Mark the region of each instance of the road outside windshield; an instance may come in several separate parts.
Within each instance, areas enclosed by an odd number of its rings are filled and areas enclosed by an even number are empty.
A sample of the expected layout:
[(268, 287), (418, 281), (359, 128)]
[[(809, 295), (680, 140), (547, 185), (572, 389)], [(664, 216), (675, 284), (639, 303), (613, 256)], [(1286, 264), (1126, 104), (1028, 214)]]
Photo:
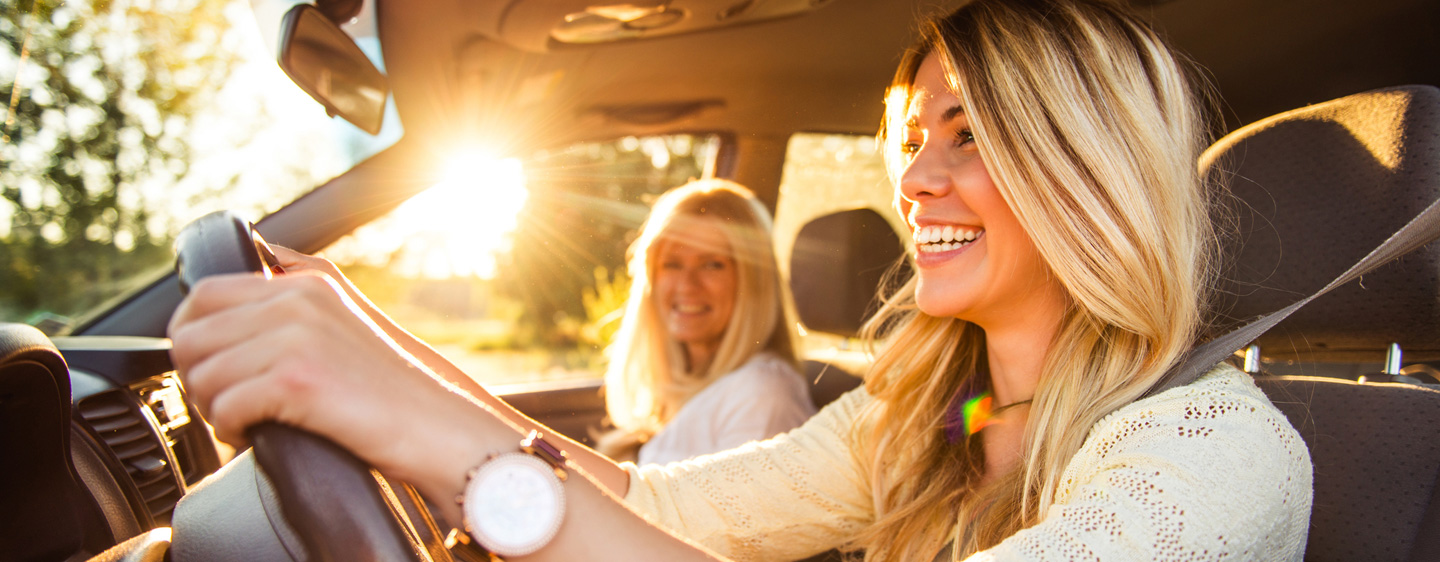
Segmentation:
[(186, 222), (216, 209), (233, 209), (256, 220), (398, 139), (399, 131), (393, 111), (379, 141), (326, 114), (284, 76), (263, 41), (249, 4), (243, 0), (128, 0), (72, 2), (22, 0), (7, 7), (0, 19), (0, 87), (6, 110), (0, 136), (0, 321), (29, 323), (53, 334), (63, 334), (80, 322), (158, 278), (173, 266), (172, 238)]

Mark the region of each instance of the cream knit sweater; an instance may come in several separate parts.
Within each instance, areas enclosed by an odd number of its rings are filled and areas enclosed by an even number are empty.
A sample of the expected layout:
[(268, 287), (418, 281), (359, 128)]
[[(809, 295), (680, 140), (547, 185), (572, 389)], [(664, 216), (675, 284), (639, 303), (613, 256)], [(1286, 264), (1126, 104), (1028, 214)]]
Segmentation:
[[(1071, 560), (1234, 560), (1301, 561), (1306, 540), (1312, 499), (1312, 470), (1307, 448), (1296, 431), (1244, 372), (1222, 365), (1196, 382), (1126, 406), (1098, 422), (1065, 470), (1054, 502), (1040, 523), (967, 560), (974, 561)], [(874, 519), (869, 485), (851, 455), (850, 425), (871, 397), (861, 388), (846, 394), (798, 429), (770, 440), (674, 464), (638, 468), (627, 464), (631, 479), (626, 502), (661, 525), (735, 560), (795, 560), (839, 546)]]

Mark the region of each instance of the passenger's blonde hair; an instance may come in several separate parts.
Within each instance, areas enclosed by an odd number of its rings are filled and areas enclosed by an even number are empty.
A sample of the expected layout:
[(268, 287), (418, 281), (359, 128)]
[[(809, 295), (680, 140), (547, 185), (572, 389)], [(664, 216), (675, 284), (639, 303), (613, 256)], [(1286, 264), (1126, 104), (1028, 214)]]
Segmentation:
[(1024, 433), (1022, 457), (1016, 468), (981, 485), (983, 454), (979, 439), (947, 440), (945, 422), (964, 384), (987, 386), (984, 331), (959, 319), (930, 317), (916, 309), (914, 278), (889, 297), (868, 330), (895, 325), (865, 384), (875, 399), (857, 427), (861, 458), (874, 490), (878, 520), (855, 541), (870, 560), (929, 560), (950, 538), (956, 538), (960, 558), (994, 545), (1018, 531), (1041, 522), (1053, 499), (1063, 470), (1099, 419), (1138, 398), (1195, 342), (1215, 263), (1207, 192), (1197, 174), (1196, 159), (1211, 137), (1201, 102), (1206, 97), (1190, 76), (1189, 66), (1143, 20), (1111, 1), (976, 0), (925, 27), (919, 45), (906, 54), (890, 89), (882, 132), (895, 179), (903, 162), (897, 158), (917, 68), (928, 55), (938, 56), (950, 87), (961, 101), (985, 165), (997, 188), (1068, 295), (1068, 305), (1046, 358)]
[[(766, 350), (797, 367), (797, 336), (789, 290), (781, 281), (771, 238), (772, 220), (762, 203), (745, 187), (724, 179), (698, 180), (666, 192), (656, 202), (637, 240), (630, 246), (628, 269), (632, 284), (621, 326), (607, 352), (610, 362), (605, 376), (607, 413), (616, 430), (600, 438), (597, 449), (614, 457), (626, 457), (663, 427), (692, 395), (722, 376), (737, 369), (757, 353)], [(737, 289), (734, 306), (714, 358), (700, 370), (686, 365), (683, 350), (668, 334), (652, 294), (660, 241), (685, 237), (686, 227), (701, 222), (716, 225), (723, 231), (736, 265)]]

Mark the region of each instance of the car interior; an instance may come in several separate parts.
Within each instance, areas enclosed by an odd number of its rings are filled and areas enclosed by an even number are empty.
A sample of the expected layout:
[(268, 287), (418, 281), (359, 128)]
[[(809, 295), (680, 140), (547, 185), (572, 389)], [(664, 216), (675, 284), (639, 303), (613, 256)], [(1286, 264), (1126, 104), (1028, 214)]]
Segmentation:
[[(672, 134), (708, 134), (720, 139), (713, 173), (750, 187), (776, 216), (775, 243), (806, 336), (839, 343), (806, 347), (805, 368), (818, 406), (861, 384), (866, 364), (860, 329), (886, 284), (904, 276), (908, 232), (894, 216), (885, 179), (859, 175), (800, 184), (786, 157), (802, 134), (873, 136), (880, 120), (884, 90), (920, 19), (963, 5), (964, 0), (652, 0), (612, 3), (581, 0), (454, 1), (317, 0), (307, 25), (282, 19), (294, 2), (253, 0), (258, 24), (281, 38), (369, 17), (383, 52), (383, 74), (355, 69), (359, 91), (391, 96), (394, 113), (350, 109), (350, 101), (321, 101), (329, 114), (364, 113), (362, 130), (398, 116), (405, 130), (399, 141), (253, 224), (266, 241), (316, 253), (431, 187), (439, 156), (451, 145), (477, 142), (525, 156), (586, 142)], [(19, 323), (0, 323), (0, 561), (157, 560), (480, 559), (401, 482), (374, 481), (363, 465), (347, 467), (363, 484), (337, 484), (333, 495), (294, 501), (308, 485), (265, 476), (255, 463), (231, 463), (189, 400), (170, 362), (164, 328), (183, 296), (181, 278), (171, 272), (59, 338)], [(1218, 335), (1316, 291), (1440, 198), (1440, 6), (1429, 0), (1127, 0), (1204, 69), (1218, 99), (1217, 141), (1198, 164), (1207, 177), (1229, 189), (1216, 219), (1224, 234), (1225, 268), (1211, 335)], [(1234, 355), (1300, 432), (1315, 463), (1315, 496), (1306, 561), (1440, 561), (1440, 247), (1431, 243), (1314, 301)], [(570, 437), (586, 442), (604, 420), (603, 384), (590, 379), (507, 386), (497, 391), (515, 407)], [(370, 502), (356, 529), (320, 529), (310, 523), (353, 508), (336, 501)], [(400, 536), (400, 543), (342, 551), (356, 535)], [(273, 445), (259, 466), (309, 457)], [(374, 494), (344, 499), (356, 485)], [(341, 472), (315, 471), (319, 481)]]

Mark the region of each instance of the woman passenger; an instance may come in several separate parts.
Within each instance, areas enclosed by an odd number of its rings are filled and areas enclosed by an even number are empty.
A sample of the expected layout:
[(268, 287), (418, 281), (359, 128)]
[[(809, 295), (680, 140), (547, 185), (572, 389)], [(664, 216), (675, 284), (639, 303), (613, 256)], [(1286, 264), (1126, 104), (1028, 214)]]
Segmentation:
[[(1144, 398), (1145, 392), (1195, 344), (1212, 278), (1213, 249), (1205, 188), (1197, 177), (1196, 158), (1208, 140), (1199, 97), (1180, 60), (1146, 22), (1117, 3), (1103, 0), (976, 0), (925, 27), (921, 42), (905, 55), (886, 102), (885, 142), (897, 183), (895, 205), (913, 232), (916, 276), (887, 300), (879, 325), (892, 326), (862, 389), (847, 394), (793, 432), (693, 462), (638, 468), (614, 463), (573, 442), (545, 435), (569, 455), (562, 467), (586, 477), (564, 480), (565, 514), (528, 560), (568, 560), (609, 551), (633, 560), (797, 559), (834, 547), (862, 549), (867, 560), (1301, 560), (1312, 494), (1308, 452), (1296, 432), (1246, 375), (1223, 363), (1192, 384)], [(514, 451), (523, 432), (542, 428), (483, 391), (471, 398), (430, 383), (424, 366), (383, 344), (324, 277), (297, 274), (269, 281), (241, 276), (201, 282), (172, 321), (176, 363), (220, 437), (235, 442), (256, 421), (275, 419), (327, 435), (383, 471), (412, 483), (438, 504), (467, 490), (466, 472), (497, 452)], [(301, 321), (272, 331), (277, 311), (299, 309)], [(450, 520), (460, 520), (461, 507), (444, 505)]]
[(622, 324), (609, 350), (610, 362), (606, 375), (606, 411), (617, 429), (601, 438), (597, 450), (619, 460), (636, 460), (638, 464), (662, 464), (729, 449), (750, 441), (765, 439), (798, 426), (815, 413), (807, 386), (797, 370), (795, 325), (789, 306), (789, 294), (777, 271), (768, 212), (747, 188), (726, 180), (700, 180), (662, 194), (630, 252), (631, 291)]

